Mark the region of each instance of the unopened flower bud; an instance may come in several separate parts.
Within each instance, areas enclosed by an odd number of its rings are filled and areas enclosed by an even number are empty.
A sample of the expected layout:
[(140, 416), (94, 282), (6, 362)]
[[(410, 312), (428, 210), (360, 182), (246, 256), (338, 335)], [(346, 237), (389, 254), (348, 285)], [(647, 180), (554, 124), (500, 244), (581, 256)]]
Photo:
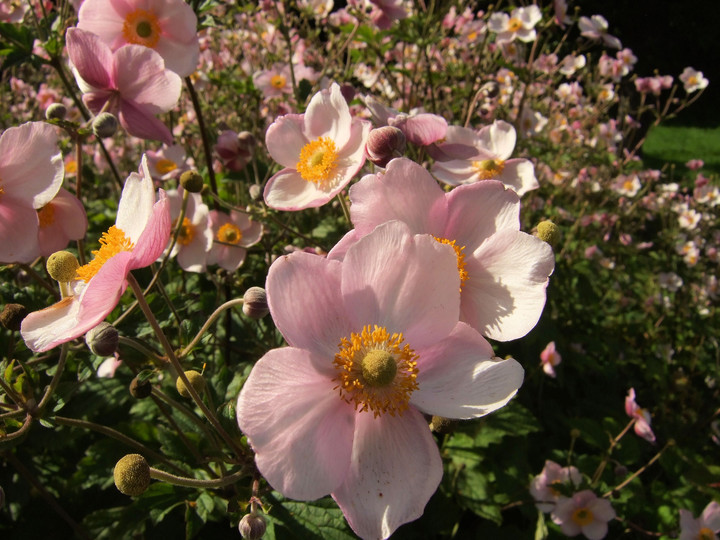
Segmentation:
[(239, 524), (239, 531), (243, 539), (248, 540), (258, 540), (262, 538), (266, 530), (266, 524), (265, 520), (262, 516), (255, 514), (246, 514), (241, 520)]
[(67, 251), (58, 251), (49, 256), (46, 263), (46, 267), (49, 274), (53, 279), (59, 282), (68, 282), (74, 279), (79, 265), (77, 258), (71, 253)]
[(570, 433), (572, 439), (576, 439), (580, 437), (581, 436), (581, 432), (579, 429), (575, 428), (573, 428)]
[(119, 338), (118, 332), (116, 328), (107, 322), (102, 322), (85, 334), (85, 341), (87, 345), (94, 354), (105, 357), (113, 355), (117, 350)]
[(150, 396), (152, 392), (152, 383), (148, 380), (141, 380), (139, 375), (133, 378), (129, 386), (129, 390), (132, 396), (138, 399), (142, 399), (146, 398)]
[(180, 183), (185, 190), (191, 193), (200, 193), (204, 186), (204, 182), (203, 178), (197, 171), (193, 170), (189, 170), (182, 173), (179, 180)]
[(560, 229), (552, 221), (546, 220), (539, 223), (537, 227), (537, 237), (554, 247), (560, 241), (561, 235)]
[(451, 433), (455, 428), (457, 421), (452, 419), (439, 416), (433, 416), (430, 425), (431, 430), (435, 432), (440, 434), (444, 434)]
[(340, 86), (340, 90), (343, 97), (348, 104), (350, 104), (354, 98), (356, 94), (355, 88), (351, 85), (346, 83)]
[(92, 130), (96, 137), (101, 138), (107, 138), (112, 136), (116, 133), (118, 126), (118, 121), (116, 117), (110, 113), (104, 111), (95, 117), (92, 123)]
[(262, 186), (258, 184), (252, 184), (249, 188), (249, 194), (252, 200), (258, 200), (262, 195)]
[(28, 312), (27, 308), (20, 304), (10, 303), (12, 304), (6, 304), (0, 314), (0, 323), (6, 328), (13, 331), (19, 330), (23, 319), (27, 316)]
[(250, 153), (251, 153), (257, 145), (257, 140), (251, 132), (247, 131), (243, 131), (237, 134), (237, 138), (240, 148)]
[(46, 110), (45, 115), (47, 120), (60, 120), (64, 119), (67, 113), (67, 109), (64, 104), (56, 103), (52, 103)]
[(268, 314), (269, 310), (267, 302), (267, 297), (265, 289), (258, 287), (250, 287), (245, 293), (243, 297), (243, 313), (251, 318), (258, 319), (262, 318)]
[(392, 158), (402, 156), (406, 147), (406, 139), (405, 135), (399, 128), (392, 126), (384, 126), (370, 131), (366, 145), (366, 153), (369, 160), (376, 165), (384, 168)]
[(149, 486), (151, 479), (149, 465), (144, 457), (138, 454), (128, 454), (119, 460), (116, 465), (113, 473), (115, 485), (121, 493), (130, 496), (138, 496), (145, 492)]
[[(199, 394), (204, 390), (205, 382), (202, 374), (194, 370), (189, 370), (184, 372), (188, 380), (197, 393)], [(176, 381), (176, 388), (179, 394), (184, 397), (188, 398), (192, 397), (185, 383), (182, 378), (178, 377)]]

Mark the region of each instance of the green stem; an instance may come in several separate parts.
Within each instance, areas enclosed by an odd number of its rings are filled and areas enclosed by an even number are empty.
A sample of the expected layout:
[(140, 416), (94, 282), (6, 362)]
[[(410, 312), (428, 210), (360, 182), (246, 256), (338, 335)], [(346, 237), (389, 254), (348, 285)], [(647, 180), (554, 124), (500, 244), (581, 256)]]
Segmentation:
[(231, 475), (215, 479), (204, 480), (177, 476), (151, 467), (150, 472), (151, 478), (171, 484), (179, 486), (202, 488), (218, 488), (227, 486), (234, 483), (246, 475), (245, 471), (239, 471)]
[(178, 353), (178, 358), (184, 358), (193, 348), (219, 316), (226, 310), (244, 303), (242, 298), (238, 298), (226, 302), (217, 308), (211, 315), (193, 339), (183, 350)]
[(212, 153), (206, 127), (199, 100), (190, 77), (186, 77), (185, 82), (195, 111), (204, 151), (208, 172), (208, 176), (212, 193), (216, 195), (218, 194), (217, 184), (213, 167)]

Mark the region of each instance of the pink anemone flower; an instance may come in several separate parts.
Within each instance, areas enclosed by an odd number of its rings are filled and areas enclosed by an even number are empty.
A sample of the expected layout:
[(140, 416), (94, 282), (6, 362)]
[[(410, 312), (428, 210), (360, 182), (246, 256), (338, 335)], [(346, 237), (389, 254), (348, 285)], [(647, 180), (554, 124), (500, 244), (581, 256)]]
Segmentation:
[(562, 357), (556, 349), (555, 342), (553, 341), (548, 343), (544, 350), (540, 354), (541, 363), (543, 371), (550, 377), (555, 378), (556, 374), (554, 368), (561, 363)]
[(93, 252), (94, 259), (78, 269), (76, 279), (68, 283), (71, 294), (52, 306), (29, 314), (22, 322), (21, 333), (28, 347), (35, 352), (42, 352), (78, 337), (99, 324), (114, 309), (127, 286), (126, 276), (132, 270), (144, 267), (155, 261), (166, 246), (170, 232), (170, 218), (168, 201), (163, 190), (159, 190), (159, 200), (156, 199), (152, 178), (147, 167), (146, 157), (143, 156), (139, 173), (131, 173), (127, 179), (120, 198), (116, 222), (100, 239), (100, 248)]
[(423, 167), (406, 158), (397, 158), (390, 161), (384, 174), (367, 175), (350, 189), (351, 217), (354, 228), (330, 251), (329, 258), (341, 258), (350, 245), (382, 223), (397, 219), (407, 224), (413, 232), (431, 234), (440, 242), (450, 244), (457, 254), (457, 271), (461, 278), (461, 306), (460, 319), (491, 339), (506, 341), (522, 337), (536, 325), (544, 307), (549, 277), (554, 269), (554, 255), (550, 246), (538, 238), (520, 231), (520, 203), (517, 195), (498, 181), (487, 181), (459, 187), (447, 194)]
[(39, 220), (37, 210), (49, 203), (55, 196), (60, 188), (64, 177), (64, 168), (62, 156), (58, 146), (56, 130), (53, 126), (40, 122), (29, 122), (17, 127), (8, 128), (0, 136), (0, 262), (12, 262), (29, 263), (39, 254), (38, 241)]
[(181, 90), (181, 79), (177, 74), (166, 69), (162, 58), (154, 50), (138, 45), (126, 45), (113, 52), (98, 36), (77, 28), (70, 28), (67, 32), (67, 50), (75, 69), (77, 83), (83, 92), (83, 102), (95, 115), (103, 110), (116, 115), (124, 129), (131, 135), (144, 139), (160, 140), (170, 146), (173, 138), (169, 130), (155, 115), (169, 111), (177, 104)]
[(717, 540), (717, 533), (720, 533), (720, 506), (717, 502), (713, 501), (706, 506), (701, 516), (696, 519), (690, 511), (685, 509), (680, 509), (680, 524), (681, 532), (678, 540)]
[(581, 533), (590, 540), (600, 540), (607, 535), (608, 527), (608, 522), (615, 518), (616, 514), (609, 501), (598, 497), (591, 490), (584, 490), (574, 494), (571, 498), (561, 497), (558, 501), (551, 515), (553, 522), (559, 525), (566, 536), (576, 536)]
[(427, 146), (443, 139), (446, 135), (448, 127), (447, 121), (439, 115), (413, 110), (409, 114), (403, 113), (393, 108), (384, 105), (372, 96), (367, 96), (365, 100), (366, 105), (372, 114), (375, 125), (379, 127), (387, 125), (400, 129), (410, 143), (420, 146)]
[(65, 248), (71, 240), (78, 240), (85, 237), (88, 224), (86, 213), (82, 202), (62, 187), (53, 199), (38, 211), (39, 224), (38, 239), (39, 254), (46, 257)]
[[(205, 272), (208, 254), (212, 246), (213, 238), (209, 220), (209, 207), (202, 202), (202, 196), (198, 193), (189, 193), (188, 201), (185, 214), (176, 241), (170, 254), (171, 257), (176, 257), (178, 263), (183, 270), (191, 272)], [(181, 187), (176, 190), (169, 190), (167, 194), (170, 204), (170, 215), (175, 228), (181, 212), (184, 189)]]
[(466, 142), (475, 147), (475, 155), (465, 159), (457, 159), (435, 162), (431, 170), (432, 174), (441, 181), (450, 185), (456, 185), (491, 179), (496, 179), (513, 189), (521, 196), (531, 190), (537, 189), (539, 185), (535, 176), (533, 164), (528, 159), (520, 158), (509, 159), (515, 147), (517, 137), (515, 129), (510, 123), (499, 120), (475, 133), (469, 130), (461, 132), (472, 137)]
[(396, 221), (384, 224), (352, 246), (342, 262), (300, 252), (278, 258), (269, 269), (266, 286), (268, 303), (274, 322), (290, 346), (269, 351), (256, 363), (237, 400), (238, 424), (255, 451), (257, 467), (272, 487), (291, 499), (312, 500), (331, 494), (342, 510), (350, 526), (362, 538), (388, 538), (398, 526), (418, 518), (442, 478), (442, 460), (424, 414), (463, 419), (477, 418), (504, 406), (518, 390), (523, 378), (523, 369), (514, 359), (496, 359), (488, 342), (466, 324), (459, 322), (459, 279), (453, 250), (426, 235), (413, 235), (403, 223)]
[(530, 488), (530, 492), (536, 502), (536, 507), (542, 512), (547, 513), (551, 512), (554, 508), (561, 495), (557, 489), (558, 486), (577, 487), (582, 483), (582, 477), (578, 469), (574, 466), (562, 467), (558, 464), (550, 460), (546, 460), (545, 465), (540, 474), (533, 479)]
[(269, 207), (281, 210), (300, 210), (325, 204), (341, 191), (359, 171), (365, 160), (364, 149), (371, 126), (369, 122), (352, 118), (349, 109), (338, 84), (333, 83), (329, 90), (322, 90), (313, 96), (305, 114), (290, 114), (279, 117), (268, 129), (266, 135), (266, 145), (271, 157), (285, 168), (269, 179), (264, 191), (264, 199)]
[(652, 429), (650, 426), (651, 422), (651, 415), (647, 410), (640, 407), (635, 401), (636, 394), (633, 387), (628, 392), (625, 401), (625, 411), (628, 416), (635, 419), (634, 430), (637, 435), (645, 439), (651, 443), (654, 443), (656, 439)]
[(247, 252), (247, 248), (259, 242), (263, 233), (263, 227), (261, 223), (252, 221), (249, 215), (243, 212), (232, 210), (229, 215), (212, 209), (210, 213), (210, 221), (214, 237), (214, 241), (207, 260), (208, 265), (217, 264), (229, 272), (234, 272), (243, 264)]
[(127, 44), (141, 45), (155, 50), (163, 59), (167, 68), (182, 77), (188, 76), (196, 70), (199, 57), (199, 42), (197, 30), (197, 18), (191, 6), (183, 0), (85, 0), (79, 10), (77, 27), (97, 35), (114, 51)]

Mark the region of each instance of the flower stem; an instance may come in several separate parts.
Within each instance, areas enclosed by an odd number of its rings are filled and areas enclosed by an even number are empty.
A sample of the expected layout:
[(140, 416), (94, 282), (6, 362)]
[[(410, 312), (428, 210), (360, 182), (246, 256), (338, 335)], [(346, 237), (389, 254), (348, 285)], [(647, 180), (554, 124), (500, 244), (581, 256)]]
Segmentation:
[(212, 153), (208, 137), (201, 106), (196, 92), (194, 86), (190, 77), (185, 77), (185, 83), (191, 98), (196, 115), (206, 160), (211, 190), (213, 194), (217, 195), (218, 191), (217, 184), (213, 167)]
[(243, 299), (241, 298), (226, 301), (214, 311), (193, 339), (183, 350), (178, 353), (178, 358), (183, 358), (189, 353), (209, 328), (224, 311), (233, 307), (243, 304)]
[(246, 475), (244, 470), (239, 471), (230, 475), (215, 479), (205, 480), (178, 476), (150, 467), (150, 474), (151, 478), (171, 484), (179, 486), (202, 488), (218, 488), (227, 486), (234, 483)]

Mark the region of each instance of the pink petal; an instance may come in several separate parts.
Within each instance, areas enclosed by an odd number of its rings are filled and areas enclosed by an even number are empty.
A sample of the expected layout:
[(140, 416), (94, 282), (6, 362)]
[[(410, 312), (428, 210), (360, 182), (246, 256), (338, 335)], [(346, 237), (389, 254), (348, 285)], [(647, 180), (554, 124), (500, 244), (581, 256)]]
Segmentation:
[(702, 518), (708, 528), (715, 532), (720, 531), (720, 504), (714, 501), (712, 501), (707, 505), (702, 514)]
[(78, 22), (77, 27), (100, 36), (110, 48), (114, 50), (119, 47), (125, 42), (123, 34), (124, 17), (135, 9), (128, 2), (115, 0), (85, 0), (80, 7), (78, 14)]
[(344, 147), (349, 139), (352, 119), (347, 103), (344, 98), (337, 83), (333, 83), (329, 89), (322, 90), (313, 96), (304, 115), (304, 133), (307, 139), (312, 140), (325, 136), (330, 138), (338, 148)]
[(57, 303), (42, 310), (33, 312), (23, 319), (21, 326), (21, 334), (27, 346), (35, 352), (44, 352), (73, 338), (73, 330), (77, 324), (77, 316), (80, 306), (78, 298), (74, 296), (69, 296)]
[(149, 265), (156, 260), (163, 252), (168, 243), (171, 230), (171, 222), (169, 212), (168, 201), (163, 190), (159, 190), (159, 200), (153, 205), (151, 214), (132, 252), (132, 260), (129, 267), (131, 270), (144, 267)]
[(344, 235), (334, 246), (327, 255), (327, 259), (342, 261), (344, 258), (348, 249), (362, 237), (355, 229), (353, 229)]
[(433, 114), (425, 113), (412, 116), (402, 115), (390, 120), (389, 124), (402, 130), (409, 142), (419, 146), (426, 146), (431, 144), (444, 138), (448, 127), (447, 122), (443, 117)]
[(536, 178), (533, 163), (526, 159), (510, 159), (505, 162), (502, 173), (498, 176), (498, 180), (502, 181), (506, 185), (512, 188), (520, 197), (527, 192), (538, 188), (539, 184)]
[(461, 319), (491, 339), (506, 341), (522, 337), (535, 326), (544, 308), (548, 279), (554, 268), (554, 255), (551, 247), (546, 243), (528, 234), (512, 230), (502, 230), (495, 234), (478, 248), (472, 256), (465, 259), (469, 279), (463, 284), (462, 296)]
[(471, 160), (452, 160), (434, 163), (431, 168), (431, 173), (440, 181), (453, 186), (477, 181), (477, 172), (473, 166)]
[(436, 444), (422, 415), (410, 407), (400, 416), (385, 415), (375, 418), (369, 413), (358, 413), (349, 471), (342, 485), (331, 493), (355, 533), (362, 538), (387, 538), (402, 524), (415, 520), (421, 516), (428, 501), (437, 488), (442, 477), (442, 463)]
[(296, 168), (299, 161), (302, 148), (310, 142), (303, 133), (304, 120), (303, 115), (293, 114), (289, 114), (277, 118), (269, 127), (266, 133), (265, 140), (268, 151), (273, 159), (284, 167), (292, 169)]
[(483, 416), (505, 405), (516, 393), (523, 381), (524, 371), (520, 364), (512, 359), (503, 360), (494, 357), (490, 344), (476, 331), (464, 323), (458, 323), (450, 336), (428, 348), (418, 351), (420, 357), (418, 361), (418, 389), (411, 395), (411, 403), (425, 413), (449, 418), (468, 419)]
[(594, 521), (587, 525), (581, 527), (582, 533), (588, 540), (599, 540), (603, 539), (607, 535), (608, 529), (608, 525), (606, 521)]
[(342, 284), (343, 300), (356, 332), (369, 323), (386, 327), (389, 332), (403, 333), (411, 347), (416, 348), (436, 342), (449, 334), (458, 321), (459, 277), (455, 252), (450, 246), (441, 244), (428, 235), (411, 235), (405, 223), (394, 221), (379, 226), (371, 233), (361, 239), (348, 250), (342, 266)]
[(264, 200), (269, 207), (280, 210), (292, 211), (321, 206), (330, 201), (336, 193), (326, 192), (318, 188), (316, 184), (306, 180), (294, 169), (286, 168), (277, 173), (269, 179), (264, 190)]
[(311, 358), (311, 352), (293, 348), (269, 350), (254, 366), (238, 398), (237, 415), (239, 427), (247, 437), (255, 452), (258, 469), (272, 486), (286, 496), (297, 499), (312, 500), (328, 494), (341, 484), (350, 464), (354, 424), (354, 408), (342, 400), (331, 379), (317, 372), (314, 367), (321, 360)]
[(406, 158), (398, 158), (390, 161), (384, 174), (367, 175), (359, 182), (350, 188), (351, 212), (352, 221), (359, 235), (368, 234), (379, 224), (396, 219), (405, 222), (413, 233), (428, 233), (443, 237), (447, 215), (447, 204), (444, 193), (435, 181), (423, 167)]
[(39, 255), (38, 236), (39, 222), (37, 212), (25, 202), (3, 194), (0, 198), (0, 262), (7, 263), (29, 263)]
[(95, 276), (90, 279), (80, 297), (80, 308), (78, 314), (78, 324), (73, 330), (72, 338), (80, 336), (104, 320), (111, 311), (115, 308), (127, 286), (126, 277), (129, 271), (132, 258), (131, 252), (120, 252), (105, 262)]
[(143, 139), (160, 141), (166, 144), (172, 144), (173, 140), (172, 134), (165, 124), (156, 118), (150, 110), (146, 109), (144, 105), (122, 100), (118, 114), (118, 119), (125, 130), (131, 135)]
[[(290, 346), (312, 351), (314, 355), (325, 359), (325, 364), (315, 368), (333, 374), (332, 360), (337, 352), (341, 338), (348, 337), (352, 330), (347, 319), (340, 289), (341, 263), (303, 252), (297, 252), (290, 255), (278, 258), (270, 267), (266, 283), (268, 304), (276, 326)], [(313, 313), (308, 317), (309, 310)]]
[(95, 34), (87, 31), (79, 28), (69, 28), (66, 33), (66, 39), (68, 55), (79, 75), (88, 85), (98, 89), (108, 89), (115, 88), (115, 82), (112, 70), (115, 63), (111, 49)]
[(53, 222), (45, 226), (41, 226), (38, 231), (38, 242), (41, 255), (46, 257), (57, 251), (65, 249), (69, 241), (84, 238), (88, 223), (84, 208), (81, 202), (66, 190), (61, 188), (57, 195), (47, 206), (52, 206)]
[(147, 167), (147, 156), (142, 155), (139, 173), (132, 172), (125, 181), (119, 201), (116, 219), (116, 226), (123, 231), (133, 244), (138, 242), (151, 216), (156, 198), (154, 185), (149, 171)]
[(514, 127), (510, 124), (501, 120), (497, 120), (492, 124), (481, 129), (478, 133), (478, 146), (490, 152), (494, 158), (502, 160), (507, 160), (513, 152), (516, 142), (516, 132)]
[(616, 518), (616, 513), (611, 504), (609, 500), (603, 498), (599, 498), (589, 505), (590, 510), (593, 512), (593, 516), (597, 519), (606, 522)]
[(170, 110), (177, 104), (182, 87), (182, 81), (178, 75), (166, 69), (162, 57), (152, 49), (139, 45), (126, 45), (115, 51), (115, 76), (117, 87), (123, 99), (143, 107), (149, 114), (156, 114)]

